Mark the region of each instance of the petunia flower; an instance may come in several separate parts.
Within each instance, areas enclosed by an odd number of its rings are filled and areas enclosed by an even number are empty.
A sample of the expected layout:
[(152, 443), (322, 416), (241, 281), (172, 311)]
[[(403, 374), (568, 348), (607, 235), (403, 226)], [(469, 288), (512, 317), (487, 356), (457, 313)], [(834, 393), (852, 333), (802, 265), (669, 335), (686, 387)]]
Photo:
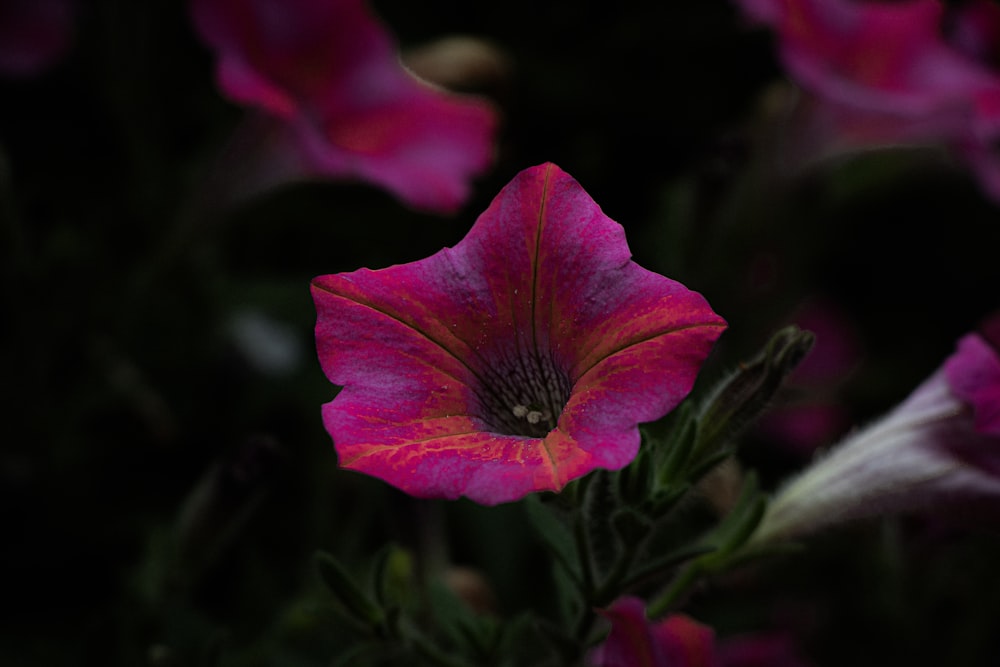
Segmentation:
[(1000, 354), (997, 347), (1000, 331), (968, 334), (959, 341), (956, 352), (901, 404), (880, 420), (854, 434), (778, 491), (753, 539), (758, 542), (807, 533), (832, 524), (894, 512), (900, 512), (968, 498), (1000, 499)]
[(712, 629), (682, 614), (674, 614), (656, 622), (647, 619), (643, 602), (638, 598), (627, 596), (619, 599), (608, 608), (598, 612), (610, 621), (610, 631), (606, 639), (587, 658), (588, 667), (804, 667), (807, 663), (799, 657), (791, 640), (785, 635), (747, 635), (718, 642)]
[(297, 175), (361, 179), (385, 188), (413, 207), (444, 212), (457, 208), (469, 194), (469, 180), (490, 165), (496, 114), (485, 99), (448, 93), (415, 77), (400, 64), (392, 39), (361, 0), (192, 0), (193, 19), (202, 37), (218, 54), (217, 79), (223, 94), (235, 102), (260, 110), (274, 121), (269, 158), (272, 181)]
[(995, 149), (1000, 133), (1000, 8), (989, 0), (968, 0), (947, 6), (937, 0), (905, 0), (894, 2), (868, 2), (861, 0), (737, 0), (749, 17), (775, 29), (781, 60), (793, 79), (822, 102), (812, 107), (810, 141), (823, 145), (811, 150), (848, 150), (886, 144), (940, 142), (951, 147), (972, 165), (987, 193), (1000, 200), (1000, 154)]
[(0, 0), (0, 74), (12, 77), (26, 77), (38, 75), (58, 61), (70, 46), (76, 4), (74, 0)]
[(311, 286), (318, 314), (316, 337), (320, 362), (330, 381), (345, 388), (322, 412), (343, 467), (374, 475), (415, 496), (454, 498), (463, 495), (485, 505), (511, 501), (535, 491), (554, 490), (596, 468), (619, 469), (635, 458), (640, 440), (637, 424), (661, 418), (688, 394), (700, 367), (725, 324), (700, 295), (631, 261), (622, 227), (607, 217), (574, 179), (552, 164), (526, 169), (501, 191), (462, 241), (423, 260), (373, 271), (367, 269), (315, 278)]
[(631, 596), (621, 598), (608, 608), (599, 612), (609, 620), (611, 628), (608, 637), (588, 657), (589, 667), (720, 667), (715, 647), (715, 636), (713, 630), (681, 614), (671, 615), (658, 622), (650, 622), (646, 616), (644, 603), (639, 599)]

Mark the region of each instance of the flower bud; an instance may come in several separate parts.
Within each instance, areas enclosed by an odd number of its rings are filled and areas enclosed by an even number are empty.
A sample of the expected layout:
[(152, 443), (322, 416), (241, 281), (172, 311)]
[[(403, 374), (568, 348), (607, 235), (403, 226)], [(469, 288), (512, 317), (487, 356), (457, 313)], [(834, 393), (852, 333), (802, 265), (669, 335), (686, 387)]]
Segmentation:
[(713, 452), (734, 438), (764, 411), (784, 380), (802, 360), (812, 347), (814, 340), (813, 335), (794, 326), (789, 326), (775, 333), (764, 349), (751, 361), (740, 366), (739, 370), (721, 383), (707, 402), (701, 416), (698, 440), (695, 446), (696, 456)]

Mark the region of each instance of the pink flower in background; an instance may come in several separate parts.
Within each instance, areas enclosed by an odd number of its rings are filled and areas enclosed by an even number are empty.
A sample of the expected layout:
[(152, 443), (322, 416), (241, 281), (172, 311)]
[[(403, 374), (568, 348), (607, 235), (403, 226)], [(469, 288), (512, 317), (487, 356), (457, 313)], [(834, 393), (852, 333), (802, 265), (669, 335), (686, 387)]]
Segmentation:
[(980, 333), (968, 334), (959, 341), (956, 352), (900, 405), (876, 423), (857, 432), (780, 489), (767, 511), (754, 539), (758, 542), (810, 532), (828, 525), (887, 513), (918, 509), (945, 501), (981, 497), (1000, 499), (1000, 352), (1000, 326), (996, 320)]
[(596, 468), (620, 469), (635, 457), (640, 441), (638, 424), (662, 417), (688, 394), (701, 365), (725, 325), (699, 294), (631, 262), (622, 227), (607, 217), (574, 179), (549, 163), (523, 171), (507, 185), (460, 243), (414, 263), (315, 278), (311, 287), (318, 313), (316, 334), (319, 357), (328, 379), (345, 388), (322, 412), (343, 466), (376, 476), (415, 496), (455, 498), (462, 495), (486, 505), (511, 501), (535, 491), (554, 490)]
[(816, 110), (815, 126), (830, 135), (824, 140), (846, 149), (903, 142), (944, 142), (963, 155), (974, 168), (988, 194), (1000, 200), (1000, 153), (995, 148), (1000, 135), (1000, 8), (989, 0), (969, 0), (947, 7), (937, 0), (906, 0), (894, 2), (867, 2), (863, 0), (738, 0), (749, 17), (768, 25), (776, 31), (781, 60), (795, 81), (825, 103)]
[(658, 622), (652, 622), (647, 619), (643, 601), (634, 597), (623, 597), (601, 612), (610, 622), (612, 628), (607, 638), (589, 657), (590, 667), (720, 667), (715, 648), (715, 638), (713, 630), (681, 614), (672, 615)]
[(497, 118), (491, 105), (483, 99), (448, 93), (416, 78), (401, 65), (391, 38), (360, 0), (193, 0), (192, 12), (199, 33), (218, 54), (217, 78), (220, 88), (229, 99), (262, 111), (277, 122), (277, 137), (273, 139), (272, 181), (288, 176), (357, 177), (387, 189), (411, 206), (442, 212), (452, 211), (467, 199), (470, 179), (485, 170), (492, 161), (492, 144)]
[(643, 601), (634, 597), (623, 597), (600, 613), (610, 621), (611, 628), (606, 640), (588, 656), (587, 664), (591, 667), (804, 667), (808, 664), (799, 657), (791, 640), (784, 636), (770, 635), (750, 635), (717, 642), (713, 630), (681, 614), (675, 614), (658, 621), (647, 620)]
[(61, 58), (69, 47), (72, 38), (75, 4), (74, 0), (0, 0), (0, 74), (15, 77), (27, 77), (40, 74)]

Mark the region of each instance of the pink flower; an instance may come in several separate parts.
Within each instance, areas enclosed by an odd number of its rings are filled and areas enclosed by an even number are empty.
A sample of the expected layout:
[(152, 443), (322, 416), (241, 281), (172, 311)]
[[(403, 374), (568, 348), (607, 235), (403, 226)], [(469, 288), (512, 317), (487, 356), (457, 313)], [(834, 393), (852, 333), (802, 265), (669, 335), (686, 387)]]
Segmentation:
[(684, 615), (676, 614), (654, 623), (647, 620), (643, 601), (634, 597), (623, 597), (606, 610), (599, 611), (610, 621), (611, 629), (606, 640), (589, 657), (590, 667), (720, 667), (715, 648), (715, 638), (712, 629), (696, 622)]
[(39, 74), (52, 65), (66, 52), (71, 42), (75, 5), (72, 0), (0, 0), (0, 73), (10, 76), (25, 77)]
[(749, 16), (772, 27), (777, 33), (781, 59), (795, 81), (826, 103), (818, 115), (833, 135), (831, 140), (846, 148), (901, 142), (944, 141), (971, 162), (988, 194), (1000, 200), (1000, 156), (994, 147), (1000, 136), (1000, 53), (1000, 8), (988, 0), (970, 0), (948, 7), (935, 0), (906, 0), (895, 2), (868, 2), (861, 0), (738, 0)]
[(809, 532), (830, 524), (887, 513), (922, 508), (932, 503), (974, 497), (1000, 498), (1000, 356), (994, 331), (987, 330), (984, 334), (972, 333), (960, 339), (955, 353), (899, 406), (869, 427), (854, 434), (780, 490), (769, 507), (754, 539), (759, 542)]
[(469, 180), (490, 165), (496, 117), (491, 105), (482, 99), (450, 94), (416, 78), (402, 67), (389, 36), (360, 0), (192, 0), (193, 18), (202, 37), (218, 54), (217, 78), (221, 90), (231, 100), (263, 111), (279, 124), (280, 132), (273, 149), (275, 170), (284, 169), (294, 174), (337, 178), (356, 177), (386, 188), (411, 206), (444, 212), (456, 209), (469, 194)]
[(345, 388), (322, 412), (343, 466), (376, 476), (415, 496), (455, 498), (461, 495), (485, 504), (513, 501), (533, 491), (556, 490), (595, 468), (619, 469), (633, 459), (641, 442), (637, 424), (662, 417), (688, 394), (701, 365), (725, 325), (698, 293), (632, 263), (622, 228), (606, 216), (574, 179), (549, 163), (523, 171), (505, 187), (460, 243), (414, 263), (315, 278), (311, 287), (318, 313), (316, 336), (320, 362), (330, 381)]
[(588, 666), (593, 667), (804, 667), (807, 663), (799, 658), (790, 638), (778, 635), (749, 635), (717, 643), (712, 629), (681, 614), (675, 614), (658, 621), (647, 620), (643, 601), (634, 597), (623, 597), (600, 613), (610, 621), (611, 629), (605, 641), (588, 656)]

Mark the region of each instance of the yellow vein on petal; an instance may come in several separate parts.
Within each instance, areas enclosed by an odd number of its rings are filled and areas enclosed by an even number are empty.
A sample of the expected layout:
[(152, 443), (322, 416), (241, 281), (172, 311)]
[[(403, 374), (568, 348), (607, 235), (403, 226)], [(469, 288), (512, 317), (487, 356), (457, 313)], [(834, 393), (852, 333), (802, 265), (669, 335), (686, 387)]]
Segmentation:
[[(632, 340), (616, 349), (604, 354), (581, 372), (573, 374), (577, 381), (582, 378), (603, 361), (620, 353), (632, 347), (646, 343), (662, 337), (671, 335), (693, 329), (708, 328), (712, 327), (719, 328), (725, 328), (726, 324), (713, 322), (711, 323), (700, 323), (683, 326), (655, 333), (638, 339)], [(581, 355), (581, 361), (587, 358), (598, 346), (596, 345), (591, 348), (587, 355)]]
[[(446, 370), (439, 365), (435, 365), (432, 361), (418, 355), (403, 351), (397, 350), (395, 353), (403, 357), (411, 359), (429, 367), (433, 370), (453, 380), (457, 383), (465, 387), (469, 387), (467, 381)], [(458, 358), (453, 353), (451, 356)], [(470, 389), (475, 389), (470, 387)]]
[[(397, 444), (388, 445), (382, 444), (375, 445), (353, 444), (349, 447), (356, 448), (365, 447), (365, 451), (348, 459), (341, 459), (341, 465), (347, 465), (361, 459), (387, 451), (393, 451), (415, 445), (423, 445), (431, 442), (469, 435), (486, 435), (497, 439), (526, 441), (541, 440), (537, 438), (524, 438), (515, 436), (495, 435), (490, 432), (479, 430), (473, 430), (432, 436), (421, 439), (406, 440)], [(466, 443), (457, 443), (453, 446), (443, 447), (440, 451), (480, 449), (486, 443), (479, 441)]]
[[(563, 485), (559, 477), (559, 466), (555, 456), (549, 446), (548, 436), (541, 441), (543, 451), (546, 459), (548, 460), (552, 479), (560, 489)], [(548, 434), (550, 435), (558, 431), (559, 431), (558, 427)]]
[[(590, 344), (585, 350), (581, 348), (575, 356), (579, 363), (588, 358), (597, 349), (604, 343), (604, 337), (600, 335), (590, 335), (587, 340)], [(655, 312), (662, 311), (668, 311), (672, 309), (670, 302), (674, 300), (675, 295), (669, 295), (664, 297), (660, 297), (654, 302), (655, 306), (650, 310)], [(615, 319), (627, 319), (619, 316), (618, 318), (612, 317), (605, 318), (606, 322)], [(629, 322), (637, 321), (639, 317), (627, 318)], [(656, 335), (662, 335), (662, 333), (671, 333), (673, 329), (669, 330)], [(626, 263), (631, 262), (629, 259)]]

